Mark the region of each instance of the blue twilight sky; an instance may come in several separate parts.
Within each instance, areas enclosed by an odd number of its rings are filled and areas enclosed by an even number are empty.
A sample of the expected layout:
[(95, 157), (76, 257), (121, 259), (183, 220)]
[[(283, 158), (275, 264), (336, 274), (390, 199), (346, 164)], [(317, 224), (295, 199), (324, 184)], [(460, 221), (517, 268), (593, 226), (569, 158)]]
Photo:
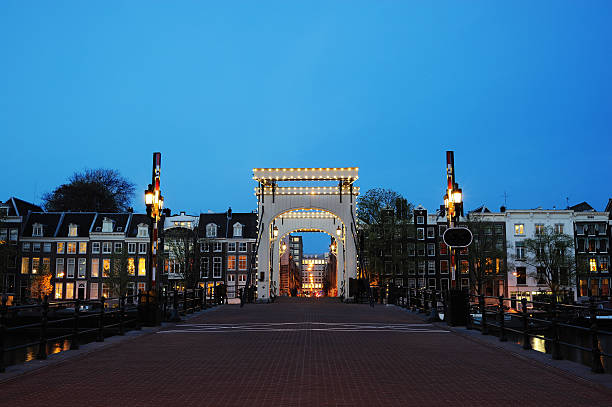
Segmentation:
[(610, 176), (612, 149), (612, 1), (401, 1), (155, 2), (13, 1), (0, 1), (0, 129), (4, 175), (0, 180), (1, 201), (12, 195), (38, 203), (41, 194), (62, 183), (73, 171), (89, 167), (115, 167), (137, 184), (136, 210), (143, 210), (140, 194), (150, 180), (151, 152), (162, 151), (162, 186), (168, 208), (190, 211), (254, 210), (252, 167), (360, 166), (360, 188), (387, 187), (402, 193), (410, 201), (434, 210), (441, 202), (444, 186), (445, 149), (455, 149), (456, 174), (469, 210), (483, 203), (495, 209), (504, 203), (505, 192), (509, 208), (562, 207), (585, 200), (600, 210), (612, 194)]

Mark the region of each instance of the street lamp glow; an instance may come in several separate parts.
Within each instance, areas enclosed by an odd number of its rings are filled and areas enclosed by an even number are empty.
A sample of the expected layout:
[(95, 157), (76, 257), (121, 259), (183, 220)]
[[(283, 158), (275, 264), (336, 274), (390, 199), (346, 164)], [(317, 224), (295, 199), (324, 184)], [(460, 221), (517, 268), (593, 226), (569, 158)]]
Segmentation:
[(454, 203), (461, 203), (462, 201), (462, 190), (460, 189), (458, 189), (454, 191), (453, 195), (453, 199)]
[(279, 231), (277, 226), (274, 226), (273, 231), (273, 235), (275, 238), (278, 237)]
[(149, 188), (148, 190), (145, 190), (145, 204), (148, 205), (152, 205), (153, 203), (153, 190), (152, 192)]
[(342, 230), (340, 226), (338, 226), (336, 232), (337, 236), (341, 236), (342, 234)]

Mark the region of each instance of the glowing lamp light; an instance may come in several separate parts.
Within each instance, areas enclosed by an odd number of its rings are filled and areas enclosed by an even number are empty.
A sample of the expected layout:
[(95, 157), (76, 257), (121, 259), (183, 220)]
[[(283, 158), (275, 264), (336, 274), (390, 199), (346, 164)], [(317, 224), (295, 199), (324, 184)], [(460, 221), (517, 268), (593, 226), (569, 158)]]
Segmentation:
[(151, 205), (153, 204), (154, 194), (150, 189), (146, 190), (145, 191), (145, 204), (147, 205)]
[(462, 201), (462, 191), (461, 189), (457, 189), (453, 194), (453, 199), (454, 203), (461, 203)]
[(287, 247), (285, 242), (284, 241), (281, 245), (281, 250), (284, 252), (285, 251)]
[(273, 230), (273, 234), (275, 238), (278, 237), (279, 231), (277, 226), (274, 226)]
[(341, 236), (342, 234), (342, 230), (340, 226), (338, 226), (336, 232), (337, 236)]

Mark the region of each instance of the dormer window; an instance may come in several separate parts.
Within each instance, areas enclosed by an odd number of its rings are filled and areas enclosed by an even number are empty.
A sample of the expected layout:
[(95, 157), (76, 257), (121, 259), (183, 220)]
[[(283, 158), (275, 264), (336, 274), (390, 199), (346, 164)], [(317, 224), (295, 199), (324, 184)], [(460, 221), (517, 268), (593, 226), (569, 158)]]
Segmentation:
[(148, 226), (145, 224), (142, 223), (138, 225), (138, 232), (137, 237), (148, 237)]
[(233, 237), (242, 237), (243, 233), (243, 225), (239, 223), (235, 223), (233, 227)]
[(33, 225), (33, 231), (32, 236), (37, 237), (42, 237), (43, 235), (43, 225), (37, 223)]
[(105, 233), (112, 233), (113, 231), (113, 223), (114, 223), (111, 219), (105, 218), (103, 219), (102, 232)]
[(217, 237), (217, 225), (213, 223), (211, 223), (206, 226), (206, 237), (210, 237), (213, 238)]
[(78, 236), (78, 226), (74, 224), (70, 224), (69, 226), (69, 230), (68, 235), (70, 237), (74, 237)]

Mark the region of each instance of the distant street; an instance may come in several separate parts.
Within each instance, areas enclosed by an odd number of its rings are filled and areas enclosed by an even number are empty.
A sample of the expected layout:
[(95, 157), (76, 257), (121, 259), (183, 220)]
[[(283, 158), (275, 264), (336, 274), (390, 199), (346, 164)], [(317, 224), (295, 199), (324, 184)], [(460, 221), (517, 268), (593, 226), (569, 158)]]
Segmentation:
[(0, 385), (0, 404), (7, 406), (154, 406), (169, 405), (192, 406), (296, 406), (421, 405), (554, 406), (573, 405), (603, 406), (612, 404), (612, 391), (602, 389), (543, 365), (482, 344), (429, 324), (396, 307), (340, 304), (336, 299), (281, 299), (277, 303), (240, 306), (229, 305), (204, 313), (176, 326), (170, 325), (159, 332), (136, 338), (106, 349), (71, 359), (59, 365), (38, 370)]

